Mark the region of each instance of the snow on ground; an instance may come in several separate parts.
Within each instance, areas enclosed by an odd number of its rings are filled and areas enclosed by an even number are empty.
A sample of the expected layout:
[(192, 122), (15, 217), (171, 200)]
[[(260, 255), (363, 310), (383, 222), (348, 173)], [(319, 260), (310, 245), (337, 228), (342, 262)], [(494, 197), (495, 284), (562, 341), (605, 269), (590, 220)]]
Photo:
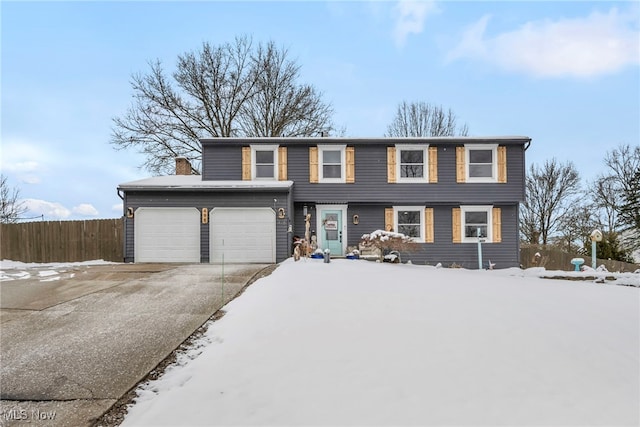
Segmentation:
[(204, 337), (159, 379), (141, 386), (123, 425), (501, 425), (638, 425), (640, 421), (640, 290), (634, 287), (602, 285), (587, 281), (544, 280), (517, 270), (476, 271), (334, 259), (329, 265), (320, 260), (285, 261), (269, 276), (251, 285), (244, 294), (226, 306), (226, 316), (210, 325)]
[[(53, 263), (27, 263), (9, 260), (2, 260), (0, 263), (0, 282), (13, 280), (28, 279), (34, 277), (40, 278), (40, 281), (51, 281), (60, 280), (62, 274), (79, 267), (86, 266), (109, 264), (117, 264), (117, 263), (101, 260), (94, 260), (79, 262)], [(73, 278), (73, 272), (68, 276)]]

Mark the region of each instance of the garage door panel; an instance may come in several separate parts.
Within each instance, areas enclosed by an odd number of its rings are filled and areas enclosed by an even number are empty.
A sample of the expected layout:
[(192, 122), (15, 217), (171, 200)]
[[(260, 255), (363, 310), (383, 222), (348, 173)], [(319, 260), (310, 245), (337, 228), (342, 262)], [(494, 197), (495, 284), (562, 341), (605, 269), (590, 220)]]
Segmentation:
[(196, 208), (139, 208), (135, 214), (135, 262), (200, 262), (200, 214)]
[(216, 208), (212, 210), (210, 218), (211, 262), (216, 263), (224, 262), (235, 263), (270, 263), (275, 262), (275, 212), (269, 208)]

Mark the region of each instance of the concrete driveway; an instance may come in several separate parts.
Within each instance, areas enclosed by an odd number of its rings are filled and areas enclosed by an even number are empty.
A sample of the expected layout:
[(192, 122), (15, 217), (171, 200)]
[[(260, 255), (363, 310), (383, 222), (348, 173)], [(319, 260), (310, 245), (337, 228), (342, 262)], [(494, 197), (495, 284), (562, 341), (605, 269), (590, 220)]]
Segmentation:
[(36, 279), (17, 280), (0, 283), (0, 426), (21, 425), (73, 426), (90, 425), (142, 379), (221, 307), (236, 296), (245, 284), (268, 265), (225, 265), (223, 271), (220, 265), (115, 264), (80, 268), (75, 274), (54, 282), (47, 282)]

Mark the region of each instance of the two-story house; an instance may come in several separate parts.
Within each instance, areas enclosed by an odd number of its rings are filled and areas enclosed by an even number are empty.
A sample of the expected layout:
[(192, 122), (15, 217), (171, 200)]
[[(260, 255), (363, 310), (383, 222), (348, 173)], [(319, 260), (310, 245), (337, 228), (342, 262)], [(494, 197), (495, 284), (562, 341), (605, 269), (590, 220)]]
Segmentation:
[(362, 235), (378, 229), (394, 230), (410, 236), (420, 243), (420, 250), (402, 255), (402, 261), (410, 260), (416, 264), (441, 264), (476, 268), (478, 233), (483, 240), (483, 255), (499, 268), (519, 266), (518, 204), (525, 199), (525, 152), (532, 139), (517, 137), (356, 138), (219, 138), (202, 140), (202, 175), (193, 175), (187, 159), (176, 158), (176, 175), (157, 177), (121, 184), (118, 189), (125, 203), (125, 262), (243, 262), (266, 263), (279, 262), (291, 256), (293, 236), (305, 236), (305, 214), (311, 214), (311, 231), (321, 249), (330, 249), (332, 256), (344, 255), (350, 247), (357, 247)]

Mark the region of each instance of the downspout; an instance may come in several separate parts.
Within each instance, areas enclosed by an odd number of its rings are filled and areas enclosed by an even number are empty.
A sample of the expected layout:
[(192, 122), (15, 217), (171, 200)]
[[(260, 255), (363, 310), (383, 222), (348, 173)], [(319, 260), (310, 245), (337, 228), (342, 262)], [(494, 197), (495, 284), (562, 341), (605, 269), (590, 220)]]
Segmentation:
[(123, 244), (122, 252), (123, 260), (124, 263), (126, 259), (126, 244), (127, 236), (126, 229), (127, 231), (126, 222), (127, 221), (126, 214), (125, 199), (123, 195), (120, 188), (117, 188), (117, 194), (119, 198), (123, 201)]

